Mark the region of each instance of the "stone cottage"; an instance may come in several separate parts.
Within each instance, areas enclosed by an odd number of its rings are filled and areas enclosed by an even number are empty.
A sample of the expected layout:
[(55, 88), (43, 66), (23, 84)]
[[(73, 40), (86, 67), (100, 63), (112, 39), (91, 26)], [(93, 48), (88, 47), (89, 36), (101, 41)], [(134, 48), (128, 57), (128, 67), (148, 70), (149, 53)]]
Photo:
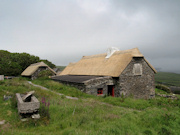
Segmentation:
[(52, 74), (52, 76), (56, 75), (56, 72), (52, 69), (46, 64), (43, 62), (38, 62), (40, 63), (36, 63), (32, 64), (25, 69), (21, 74), (21, 76), (28, 77), (32, 79), (32, 80), (37, 78), (39, 73), (44, 70), (49, 70)]
[(123, 95), (126, 96), (132, 96), (135, 98), (142, 98), (147, 99), (151, 98), (155, 96), (154, 85), (154, 75), (156, 72), (155, 68), (147, 61), (137, 48), (121, 51), (116, 51), (112, 53), (110, 57), (107, 57), (107, 53), (89, 56), (83, 56), (81, 60), (76, 63), (70, 63), (59, 75), (51, 78), (56, 81), (74, 86), (80, 89), (80, 90), (89, 94), (98, 95), (110, 95), (114, 97), (118, 97)]

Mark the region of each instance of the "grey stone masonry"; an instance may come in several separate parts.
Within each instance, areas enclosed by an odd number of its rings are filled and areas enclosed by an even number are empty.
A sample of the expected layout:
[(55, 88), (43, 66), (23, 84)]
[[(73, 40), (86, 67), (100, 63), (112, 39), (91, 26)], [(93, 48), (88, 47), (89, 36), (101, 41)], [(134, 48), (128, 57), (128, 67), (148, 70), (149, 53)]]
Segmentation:
[(4, 75), (0, 75), (0, 81), (3, 80), (4, 80)]
[[(154, 77), (154, 72), (150, 67), (146, 61), (145, 62), (144, 58), (134, 58), (129, 64), (127, 67), (120, 76), (118, 84), (119, 88), (116, 90), (116, 94), (117, 96), (121, 96), (122, 94), (125, 96), (132, 96), (135, 98), (142, 98), (146, 99), (153, 98), (155, 95)], [(139, 70), (142, 70), (141, 73), (137, 75), (133, 73), (133, 69), (135, 64), (140, 64), (142, 69)]]
[(97, 90), (98, 88), (102, 88), (103, 90), (103, 94), (101, 96), (105, 95), (106, 94), (107, 96), (108, 92), (107, 86), (110, 85), (114, 85), (114, 81), (113, 81), (112, 77), (108, 76), (105, 77), (101, 77), (94, 79), (89, 80), (84, 82), (85, 87), (85, 91), (83, 91), (89, 94), (96, 95), (97, 95)]
[(34, 93), (34, 91), (31, 91), (29, 92), (25, 95), (22, 97), (22, 99), (24, 102), (28, 102), (31, 101), (31, 98)]
[(44, 70), (47, 70), (49, 68), (45, 67), (39, 67), (37, 71), (33, 73), (35, 74), (31, 75), (31, 79), (33, 80), (37, 78), (39, 73)]
[(29, 102), (24, 102), (22, 99), (23, 95), (19, 93), (16, 93), (17, 105), (18, 109), (18, 113), (26, 113), (24, 114), (29, 113), (33, 113), (38, 111), (40, 107), (40, 104), (37, 98), (34, 96), (31, 97), (31, 101)]

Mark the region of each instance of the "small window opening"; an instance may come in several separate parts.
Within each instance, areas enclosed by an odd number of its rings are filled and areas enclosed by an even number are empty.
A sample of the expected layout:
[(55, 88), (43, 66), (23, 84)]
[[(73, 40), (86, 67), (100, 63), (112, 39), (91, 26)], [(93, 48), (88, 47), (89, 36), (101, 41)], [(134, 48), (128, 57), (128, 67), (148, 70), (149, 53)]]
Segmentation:
[(103, 94), (103, 88), (98, 88), (97, 93), (99, 95)]
[(142, 75), (142, 64), (136, 63), (138, 64), (134, 64), (133, 70), (133, 74), (136, 75)]

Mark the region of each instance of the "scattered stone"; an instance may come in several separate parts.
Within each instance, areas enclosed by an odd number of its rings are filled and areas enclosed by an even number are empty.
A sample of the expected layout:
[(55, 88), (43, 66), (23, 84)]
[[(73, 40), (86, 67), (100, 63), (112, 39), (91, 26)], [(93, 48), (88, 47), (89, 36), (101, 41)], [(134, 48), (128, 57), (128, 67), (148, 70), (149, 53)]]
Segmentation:
[(178, 98), (178, 97), (174, 95), (176, 94), (171, 95), (161, 94), (155, 94), (161, 97), (168, 98), (175, 100), (179, 99)]
[(23, 122), (28, 121), (28, 119), (26, 118), (24, 118), (20, 120)]
[(34, 119), (40, 119), (40, 115), (38, 114), (33, 114), (31, 117)]
[(1, 120), (3, 121), (0, 121), (0, 125), (4, 125), (5, 124), (5, 120)]
[(12, 98), (12, 96), (8, 96), (4, 95), (4, 97), (3, 95), (4, 101), (10, 100), (8, 99)]
[(31, 98), (34, 93), (34, 91), (31, 91), (29, 92), (25, 95), (22, 97), (22, 100), (25, 102), (30, 102), (31, 100)]

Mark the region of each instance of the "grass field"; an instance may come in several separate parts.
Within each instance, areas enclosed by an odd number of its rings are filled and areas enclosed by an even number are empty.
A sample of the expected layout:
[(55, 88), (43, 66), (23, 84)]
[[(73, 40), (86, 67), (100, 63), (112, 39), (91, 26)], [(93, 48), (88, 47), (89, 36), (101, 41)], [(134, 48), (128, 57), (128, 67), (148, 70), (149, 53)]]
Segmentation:
[[(39, 88), (32, 86), (25, 80), (21, 78), (17, 79), (1, 81), (0, 84), (0, 98), (4, 95), (10, 95), (14, 96), (16, 92), (24, 93), (28, 91), (35, 90), (35, 96), (41, 101), (44, 97), (50, 104), (48, 111), (50, 115), (50, 120), (43, 116), (39, 121), (30, 120), (26, 122), (21, 122), (17, 113), (17, 108), (15, 107), (15, 103), (13, 99), (6, 101), (1, 98), (0, 103), (0, 120), (6, 120), (6, 123), (4, 125), (0, 125), (0, 134), (9, 135), (7, 134), (20, 135), (57, 135), (61, 134), (66, 135), (72, 135), (76, 134), (85, 135), (101, 135), (105, 134), (110, 135), (157, 135), (155, 134), (164, 135), (180, 135), (180, 104), (179, 100), (174, 101), (158, 97), (148, 100), (128, 98), (99, 97), (85, 94), (81, 92), (75, 88), (68, 86), (63, 85), (53, 81), (44, 79), (38, 80), (33, 81), (33, 83), (39, 84), (44, 86), (54, 91), (62, 93), (66, 95), (77, 97), (80, 99), (78, 100), (65, 99), (65, 96), (61, 96), (57, 95), (52, 92), (43, 90)], [(157, 93), (161, 92), (161, 90), (156, 90)]]
[(159, 73), (155, 74), (155, 79), (156, 83), (164, 83), (166, 85), (172, 85), (179, 86), (180, 88), (180, 74), (173, 73), (163, 72), (157, 72)]

